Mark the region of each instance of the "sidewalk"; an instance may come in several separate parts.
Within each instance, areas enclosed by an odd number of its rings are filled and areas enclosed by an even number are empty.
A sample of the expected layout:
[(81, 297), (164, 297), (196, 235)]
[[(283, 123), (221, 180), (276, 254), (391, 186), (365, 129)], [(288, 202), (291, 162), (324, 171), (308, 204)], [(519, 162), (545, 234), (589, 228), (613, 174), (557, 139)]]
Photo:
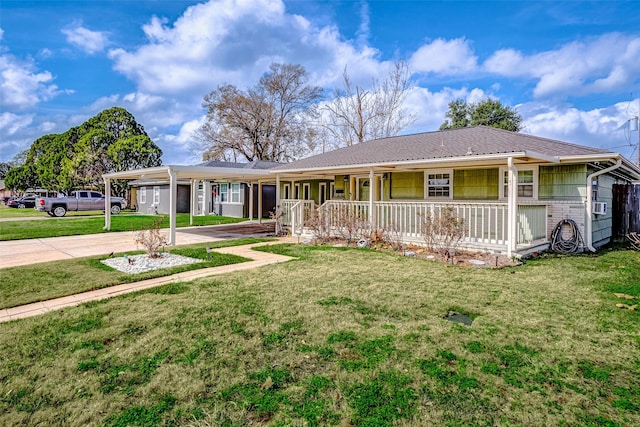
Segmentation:
[[(143, 249), (134, 242), (134, 232), (110, 232), (97, 234), (7, 241), (0, 241), (0, 269), (10, 267), (74, 258), (108, 254), (112, 252), (118, 253)], [(224, 240), (225, 238), (215, 236), (215, 230), (227, 230), (231, 225), (220, 225), (218, 226), (192, 227), (179, 228), (176, 233), (176, 245), (183, 245)], [(223, 232), (218, 235), (223, 236)]]
[[(290, 238), (282, 238), (275, 242), (266, 242), (254, 244), (214, 249), (216, 252), (241, 256), (253, 260), (246, 262), (185, 272), (163, 277), (127, 284), (123, 284), (101, 289), (49, 300), (6, 309), (0, 309), (0, 323), (12, 320), (30, 317), (67, 307), (75, 306), (90, 301), (96, 301), (169, 283), (176, 282), (190, 281), (198, 278), (254, 268), (286, 261), (292, 258), (287, 256), (252, 250), (256, 246), (275, 244), (284, 242), (289, 243), (295, 241)], [(187, 244), (182, 241), (178, 239), (179, 244)], [(75, 236), (79, 237), (91, 237), (89, 236)]]

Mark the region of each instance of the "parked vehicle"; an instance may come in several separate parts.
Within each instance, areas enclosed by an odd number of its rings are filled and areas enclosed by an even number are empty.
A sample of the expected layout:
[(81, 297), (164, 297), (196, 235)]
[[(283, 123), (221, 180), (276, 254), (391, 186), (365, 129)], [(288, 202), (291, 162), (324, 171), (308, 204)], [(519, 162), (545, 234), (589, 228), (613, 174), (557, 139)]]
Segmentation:
[[(106, 197), (102, 194), (94, 191), (86, 190), (73, 191), (69, 197), (49, 198), (45, 197), (36, 199), (35, 209), (39, 211), (46, 212), (51, 216), (61, 217), (65, 216), (68, 211), (78, 211), (105, 210), (105, 203)], [(115, 215), (119, 214), (121, 210), (126, 207), (126, 200), (120, 197), (111, 197), (110, 212)]]
[(17, 197), (11, 196), (3, 196), (2, 201), (5, 205), (8, 205), (8, 202), (15, 199)]
[(7, 201), (7, 206), (14, 208), (24, 209), (25, 208), (35, 208), (36, 195), (26, 195), (20, 198)]

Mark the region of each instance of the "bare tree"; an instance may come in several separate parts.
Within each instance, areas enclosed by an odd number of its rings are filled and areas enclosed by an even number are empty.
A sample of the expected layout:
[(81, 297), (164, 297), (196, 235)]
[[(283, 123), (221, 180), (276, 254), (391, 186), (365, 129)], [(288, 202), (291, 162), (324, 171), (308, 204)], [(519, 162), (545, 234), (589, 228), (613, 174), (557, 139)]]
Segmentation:
[(206, 143), (207, 147), (203, 157), (211, 159), (232, 160), (246, 159), (253, 160), (288, 161), (304, 155), (313, 141), (313, 134), (310, 130), (311, 117), (315, 115), (315, 105), (319, 100), (323, 89), (309, 85), (306, 70), (300, 65), (272, 64), (268, 73), (263, 76), (256, 85), (244, 91), (232, 85), (220, 86), (205, 96), (203, 106), (207, 111), (208, 120), (196, 133), (196, 138)]
[(415, 121), (415, 117), (407, 112), (403, 105), (409, 89), (409, 71), (406, 62), (397, 62), (387, 78), (382, 81), (374, 80), (371, 89), (367, 90), (353, 84), (345, 68), (343, 75), (343, 88), (334, 90), (334, 99), (324, 107), (324, 116), (323, 127), (340, 146), (349, 146), (369, 140), (397, 135), (405, 128)]

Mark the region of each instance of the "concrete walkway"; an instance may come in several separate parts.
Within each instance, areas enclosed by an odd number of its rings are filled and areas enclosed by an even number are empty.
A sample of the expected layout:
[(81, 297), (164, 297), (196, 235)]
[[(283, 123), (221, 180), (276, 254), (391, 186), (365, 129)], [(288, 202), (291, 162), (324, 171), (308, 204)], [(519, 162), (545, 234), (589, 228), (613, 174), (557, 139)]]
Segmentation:
[[(112, 252), (119, 253), (144, 249), (140, 245), (136, 245), (134, 238), (134, 232), (110, 232), (98, 234), (4, 241), (0, 241), (0, 269), (4, 268), (58, 260), (107, 254)], [(238, 224), (214, 226), (187, 227), (178, 229), (176, 233), (176, 245), (183, 245), (223, 240), (229, 236), (225, 231), (239, 227)], [(254, 226), (259, 227), (258, 223), (241, 223), (248, 227)], [(162, 230), (167, 234), (168, 230)]]
[[(251, 259), (252, 261), (179, 273), (174, 275), (114, 286), (97, 290), (25, 305), (6, 309), (0, 309), (0, 322), (4, 322), (34, 316), (67, 307), (75, 306), (90, 301), (100, 300), (165, 284), (175, 282), (191, 281), (198, 278), (254, 268), (276, 263), (287, 261), (290, 257), (252, 250), (253, 247), (285, 242), (290, 243), (296, 239), (283, 238), (275, 242), (269, 242), (215, 249), (216, 252), (237, 255)], [(92, 247), (97, 245), (90, 240), (102, 235), (91, 235), (93, 236), (76, 236), (73, 244), (64, 239), (58, 246), (63, 245), (70, 251), (80, 250), (83, 243)], [(100, 252), (90, 254), (85, 252), (83, 256), (109, 253), (109, 249), (104, 249)], [(119, 239), (124, 237), (111, 236), (115, 244), (124, 244)], [(186, 244), (186, 239), (178, 240), (179, 244)], [(118, 246), (117, 250), (122, 252), (122, 247)], [(108, 235), (124, 233), (108, 233)], [(81, 237), (86, 237), (86, 239), (78, 239)], [(210, 237), (207, 241), (211, 241)], [(48, 256), (52, 256), (49, 252)]]

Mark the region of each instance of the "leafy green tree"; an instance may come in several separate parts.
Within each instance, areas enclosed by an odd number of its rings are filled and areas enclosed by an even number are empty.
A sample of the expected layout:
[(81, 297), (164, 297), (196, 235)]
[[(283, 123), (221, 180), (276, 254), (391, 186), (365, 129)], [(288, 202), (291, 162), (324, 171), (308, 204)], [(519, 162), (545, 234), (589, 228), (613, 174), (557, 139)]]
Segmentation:
[[(20, 188), (34, 186), (39, 186), (54, 191), (68, 191), (84, 187), (102, 188), (103, 184), (102, 175), (105, 173), (161, 165), (162, 150), (151, 140), (142, 127), (129, 112), (122, 108), (116, 107), (103, 111), (80, 125), (60, 134), (45, 135), (33, 142), (24, 161), (25, 168), (12, 175), (12, 183)], [(123, 181), (114, 184), (114, 192), (123, 196), (127, 187)], [(27, 177), (23, 171), (28, 170), (32, 173), (32, 177)]]
[(38, 186), (35, 171), (33, 165), (24, 165), (12, 168), (5, 174), (5, 186), (13, 191), (22, 192), (26, 191), (29, 188), (34, 188)]
[(517, 132), (521, 130), (522, 126), (522, 118), (513, 107), (503, 105), (500, 101), (489, 98), (476, 104), (470, 103), (463, 100), (456, 100), (449, 103), (449, 108), (446, 114), (447, 120), (440, 126), (440, 130), (463, 128), (464, 127), (482, 125)]

